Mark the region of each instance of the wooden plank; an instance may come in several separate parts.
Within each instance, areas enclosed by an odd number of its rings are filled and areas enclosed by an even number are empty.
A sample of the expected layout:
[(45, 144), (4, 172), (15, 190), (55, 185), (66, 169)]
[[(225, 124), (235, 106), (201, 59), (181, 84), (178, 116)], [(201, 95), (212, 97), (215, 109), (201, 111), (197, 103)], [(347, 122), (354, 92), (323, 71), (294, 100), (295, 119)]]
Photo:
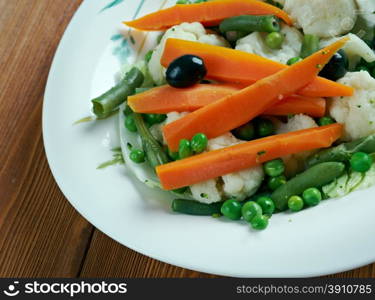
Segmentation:
[(0, 37), (0, 161), (0, 277), (13, 276), (34, 276), (38, 277), (61, 276), (76, 276), (79, 272), (88, 243), (92, 234), (93, 227), (78, 214), (66, 200), (58, 188), (50, 172), (44, 152), (41, 130), (41, 118), (43, 94), (50, 65), (58, 43), (68, 23), (81, 1), (51, 0), (0, 0), (0, 25), (2, 29)]
[(193, 271), (166, 264), (135, 252), (128, 248), (123, 246), (96, 229), (80, 275), (82, 278), (99, 277), (105, 278), (112, 277), (145, 278), (215, 278), (216, 276)]
[[(74, 277), (78, 275), (85, 277), (186, 277), (196, 278), (216, 276), (183, 269), (157, 261), (137, 253), (119, 244), (91, 226), (73, 209), (58, 188), (50, 172), (44, 153), (41, 132), (41, 114), (44, 89), (51, 61), (59, 41), (69, 21), (82, 0), (0, 0), (0, 27), (2, 31), (0, 37), (0, 112), (0, 271), (0, 277), (22, 276), (49, 277)], [(331, 277), (375, 277), (375, 264), (354, 270), (334, 275)]]

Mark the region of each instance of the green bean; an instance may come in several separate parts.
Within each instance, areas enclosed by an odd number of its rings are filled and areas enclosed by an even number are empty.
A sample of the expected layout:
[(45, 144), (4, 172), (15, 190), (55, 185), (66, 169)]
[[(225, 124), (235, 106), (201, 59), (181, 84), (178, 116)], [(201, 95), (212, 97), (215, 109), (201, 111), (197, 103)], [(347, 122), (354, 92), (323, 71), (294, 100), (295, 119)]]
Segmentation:
[(238, 16), (225, 19), (220, 25), (220, 31), (223, 33), (233, 31), (246, 33), (250, 33), (255, 31), (258, 32), (276, 32), (280, 31), (280, 23), (278, 18), (272, 15), (254, 16), (256, 15), (241, 15), (243, 16)]
[(215, 203), (209, 204), (201, 203), (196, 201), (181, 199), (175, 199), (172, 203), (172, 210), (175, 212), (192, 215), (203, 216), (208, 216), (221, 214), (221, 210), (222, 202)]
[(288, 201), (291, 196), (298, 195), (302, 194), (306, 189), (313, 187), (317, 187), (317, 188), (329, 183), (335, 179), (342, 175), (345, 169), (345, 164), (338, 162), (326, 162), (314, 166), (293, 178), (273, 192), (271, 197), (275, 203), (276, 207), (280, 210), (284, 210), (288, 208)]
[(142, 141), (142, 146), (149, 164), (154, 168), (159, 165), (164, 164), (170, 162), (167, 155), (161, 146), (158, 142), (153, 136), (150, 132), (144, 120), (143, 121), (142, 114), (134, 113), (134, 119), (136, 127)]
[(355, 152), (363, 152), (369, 154), (375, 152), (375, 135), (370, 135), (370, 136), (356, 140), (352, 142), (340, 144), (340, 145), (335, 147), (323, 150), (314, 155), (307, 160), (308, 167), (319, 163), (333, 161), (337, 162), (341, 162), (348, 161)]
[(141, 71), (136, 68), (132, 68), (118, 84), (100, 96), (92, 100), (93, 108), (94, 113), (98, 119), (102, 119), (108, 117), (113, 111), (117, 110), (120, 105), (125, 102), (128, 96), (134, 94), (136, 88), (140, 87), (143, 83), (144, 77)]
[(308, 34), (304, 36), (301, 49), (300, 57), (305, 58), (311, 55), (320, 49), (319, 48), (320, 41), (318, 36)]

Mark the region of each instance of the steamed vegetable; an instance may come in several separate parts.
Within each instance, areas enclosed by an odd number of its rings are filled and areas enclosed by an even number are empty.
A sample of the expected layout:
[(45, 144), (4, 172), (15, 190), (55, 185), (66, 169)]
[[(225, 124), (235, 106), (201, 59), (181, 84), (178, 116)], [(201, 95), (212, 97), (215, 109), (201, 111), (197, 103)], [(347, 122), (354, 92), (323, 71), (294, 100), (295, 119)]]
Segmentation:
[(355, 0), (287, 0), (284, 6), (284, 10), (289, 13), (297, 27), (302, 29), (305, 34), (314, 34), (320, 37), (326, 37), (339, 36), (350, 31), (353, 27), (359, 14)]
[[(202, 107), (212, 103), (233, 93), (240, 90), (242, 86), (231, 84), (199, 84), (192, 87), (183, 89), (177, 89), (166, 85), (147, 90), (147, 91), (128, 97), (128, 104), (135, 112), (144, 113), (163, 114), (175, 111), (180, 112), (194, 111)], [(326, 101), (322, 98), (316, 98), (293, 95), (284, 99), (263, 113), (266, 115), (279, 115), (284, 116), (303, 113), (315, 117), (321, 117), (325, 114), (326, 106)]]
[(266, 45), (271, 49), (280, 49), (284, 40), (284, 35), (278, 32), (273, 32), (271, 33), (270, 33), (266, 36), (265, 41)]
[(218, 215), (221, 213), (220, 211), (222, 204), (221, 202), (218, 203), (206, 204), (195, 201), (182, 199), (175, 199), (172, 203), (172, 210), (175, 212), (192, 215), (203, 216), (207, 216)]
[(219, 25), (222, 20), (232, 17), (242, 15), (274, 15), (280, 18), (288, 24), (291, 25), (292, 21), (288, 15), (282, 10), (274, 6), (255, 0), (215, 0), (217, 1), (204, 2), (196, 4), (186, 5), (178, 5), (149, 14), (136, 20), (124, 22), (127, 26), (142, 30), (154, 31), (152, 30), (164, 30), (170, 27), (186, 22), (199, 22), (206, 26), (214, 26)]
[(341, 124), (333, 124), (327, 126), (292, 132), (268, 137), (212, 151), (207, 152), (181, 160), (158, 166), (156, 170), (159, 178), (164, 189), (171, 190), (197, 183), (259, 165), (267, 161), (287, 155), (313, 149), (328, 147), (341, 136), (342, 128)]
[(344, 162), (349, 160), (354, 153), (359, 152), (364, 152), (368, 154), (375, 152), (375, 135), (370, 135), (370, 136), (356, 140), (352, 142), (347, 143), (343, 143), (335, 147), (318, 152), (307, 160), (307, 164), (310, 166), (321, 163), (326, 162), (332, 161), (339, 162)]
[(291, 196), (288, 201), (288, 208), (293, 212), (297, 212), (303, 209), (304, 205), (303, 199), (299, 196), (296, 195), (292, 196)]
[[(331, 183), (323, 186), (322, 190), (326, 196), (331, 198), (340, 197), (344, 196), (354, 191), (370, 187), (374, 185), (375, 181), (375, 164), (373, 163), (371, 167), (368, 171), (364, 173), (361, 172), (357, 172), (350, 170), (346, 172), (340, 177)], [(371, 157), (374, 162), (375, 160), (375, 156), (372, 152)]]
[(348, 72), (344, 77), (339, 80), (340, 83), (347, 84), (355, 89), (355, 93), (349, 97), (334, 97), (329, 109), (329, 114), (338, 122), (344, 124), (344, 130), (343, 141), (350, 141), (365, 137), (375, 133), (375, 78), (373, 78), (366, 72)]
[[(343, 39), (335, 43), (300, 62), (289, 67), (275, 74), (258, 81), (254, 84), (242, 90), (215, 102), (163, 127), (163, 133), (169, 148), (173, 151), (178, 148), (178, 144), (181, 139), (190, 139), (195, 133), (200, 132), (204, 133), (209, 138), (216, 137), (241, 125), (259, 115), (280, 101), (283, 97), (291, 95), (306, 85), (313, 80), (321, 69), (330, 59), (334, 53), (344, 45), (347, 39)], [(218, 116), (220, 116), (220, 122), (218, 122)]]
[(273, 201), (270, 197), (264, 196), (262, 196), (257, 199), (257, 203), (261, 206), (262, 210), (262, 212), (266, 215), (272, 215), (275, 211), (275, 205)]
[(258, 32), (276, 32), (280, 31), (280, 26), (278, 18), (272, 15), (260, 16), (244, 15), (233, 17), (224, 20), (220, 25), (220, 30), (223, 34), (229, 31), (242, 32), (248, 34), (255, 31)]
[[(246, 84), (251, 84), (263, 78), (271, 75), (289, 67), (260, 56), (232, 49), (183, 40), (171, 38), (167, 40), (161, 61), (161, 64), (166, 67), (175, 59), (187, 53), (201, 57), (205, 62), (207, 69), (207, 78), (227, 82), (232, 82)], [(353, 93), (353, 88), (322, 78), (318, 77), (298, 92), (301, 95), (313, 97), (322, 97), (351, 96)]]
[(252, 229), (257, 230), (263, 230), (267, 228), (269, 223), (269, 217), (264, 215), (258, 215), (253, 218), (250, 223), (252, 228)]
[(134, 119), (137, 129), (139, 135), (142, 141), (143, 150), (147, 159), (148, 163), (154, 168), (160, 165), (168, 163), (169, 161), (167, 154), (165, 153), (160, 145), (152, 135), (149, 130), (144, 121), (141, 115), (137, 113), (134, 113)]
[(318, 188), (313, 187), (305, 190), (302, 195), (303, 199), (305, 204), (309, 206), (315, 206), (319, 204), (322, 199), (322, 197), (321, 193)]
[(320, 187), (329, 183), (339, 177), (344, 173), (345, 167), (344, 163), (336, 162), (325, 162), (312, 167), (288, 181), (288, 182), (280, 187), (275, 191), (273, 193), (271, 197), (275, 203), (276, 207), (280, 210), (285, 210), (288, 206), (288, 201), (292, 196), (296, 195), (300, 195), (307, 189), (313, 187)]
[(234, 220), (238, 220), (241, 218), (242, 214), (241, 210), (242, 208), (242, 204), (234, 199), (229, 199), (224, 202), (221, 208), (221, 212), (223, 215), (229, 219)]
[(256, 202), (252, 201), (248, 201), (243, 205), (241, 210), (242, 216), (244, 220), (250, 223), (254, 217), (259, 216), (257, 215), (262, 215), (263, 211), (261, 206)]
[(358, 152), (354, 153), (350, 160), (350, 164), (353, 171), (360, 172), (366, 172), (371, 168), (373, 161), (371, 156), (366, 153), (362, 152)]
[(235, 49), (241, 51), (263, 57), (282, 64), (286, 64), (288, 60), (292, 57), (298, 56), (300, 53), (302, 43), (303, 35), (298, 29), (282, 24), (280, 32), (276, 32), (267, 34), (260, 32), (254, 32), (239, 40), (236, 43)]
[(134, 94), (136, 88), (140, 87), (143, 83), (144, 77), (141, 71), (136, 68), (132, 68), (118, 84), (100, 96), (92, 100), (93, 108), (93, 112), (99, 120), (108, 116), (113, 112), (124, 102), (125, 102), (128, 96)]

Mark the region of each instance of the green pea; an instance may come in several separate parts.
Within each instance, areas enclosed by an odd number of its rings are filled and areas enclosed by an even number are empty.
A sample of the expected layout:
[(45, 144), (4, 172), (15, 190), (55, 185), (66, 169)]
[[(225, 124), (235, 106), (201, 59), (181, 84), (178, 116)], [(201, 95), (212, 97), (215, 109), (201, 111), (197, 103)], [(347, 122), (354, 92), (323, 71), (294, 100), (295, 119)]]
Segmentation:
[(277, 159), (270, 161), (266, 162), (263, 166), (264, 172), (271, 177), (275, 177), (279, 176), (283, 174), (285, 170), (285, 166), (283, 160), (281, 159)]
[(262, 215), (262, 210), (261, 206), (257, 203), (253, 201), (247, 201), (242, 207), (242, 211), (241, 209), (243, 219), (248, 222), (252, 222), (251, 221), (254, 217), (258, 215)]
[(309, 188), (304, 191), (302, 196), (303, 196), (304, 203), (308, 205), (309, 206), (315, 206), (319, 204), (322, 199), (322, 195), (320, 191), (316, 188)]
[(242, 140), (249, 141), (254, 139), (255, 137), (255, 129), (253, 124), (251, 123), (247, 123), (233, 130), (232, 132), (235, 137)]
[(351, 167), (354, 171), (361, 172), (366, 172), (371, 168), (373, 161), (371, 156), (363, 152), (357, 152), (353, 154), (350, 160), (350, 163)]
[(271, 215), (274, 213), (275, 209), (275, 205), (272, 199), (269, 197), (261, 196), (263, 197), (258, 198), (257, 202), (260, 206), (262, 209), (262, 210), (265, 215)]
[(233, 199), (229, 199), (224, 202), (221, 208), (221, 213), (226, 217), (229, 219), (234, 220), (238, 220), (240, 219), (242, 214), (241, 211), (242, 208), (241, 203)]
[(134, 149), (130, 152), (129, 156), (132, 161), (139, 164), (145, 162), (145, 155), (144, 151), (138, 149)]
[(266, 37), (265, 42), (268, 47), (272, 49), (280, 49), (284, 40), (284, 35), (278, 32), (271, 32), (273, 33), (269, 33)]
[(166, 115), (162, 114), (145, 114), (144, 117), (146, 122), (151, 126), (155, 124), (158, 124), (164, 121), (167, 117)]
[(264, 137), (272, 135), (275, 131), (275, 127), (272, 121), (268, 119), (262, 118), (261, 118), (256, 121), (256, 132), (259, 137)]
[(286, 178), (284, 175), (280, 175), (282, 176), (272, 177), (270, 178), (268, 182), (268, 186), (273, 192), (281, 186), (287, 183)]
[(323, 126), (333, 124), (336, 122), (330, 117), (326, 116), (321, 118), (318, 121), (319, 126)]
[(127, 116), (126, 115), (125, 122), (125, 127), (131, 132), (137, 132), (137, 128), (134, 120), (134, 116), (135, 115), (131, 114)]
[(208, 142), (208, 139), (206, 135), (202, 133), (197, 133), (199, 134), (194, 135), (191, 141), (191, 147), (194, 152), (198, 154), (201, 153), (206, 150)]
[(267, 216), (263, 215), (257, 215), (259, 216), (255, 216), (251, 221), (251, 227), (255, 230), (262, 230), (266, 229), (269, 223), (269, 219)]
[(153, 50), (149, 50), (145, 55), (144, 60), (148, 63), (151, 59), (153, 54)]
[(193, 154), (191, 147), (190, 141), (186, 139), (181, 139), (179, 143), (179, 149), (178, 154), (180, 159), (183, 159), (189, 157)]
[(294, 195), (295, 196), (291, 196), (288, 201), (288, 206), (291, 211), (296, 212), (300, 211), (304, 207), (304, 203), (302, 198), (300, 196)]
[(303, 59), (300, 57), (295, 57), (293, 58), (292, 58), (287, 61), (287, 65), (289, 65), (289, 66), (299, 62)]

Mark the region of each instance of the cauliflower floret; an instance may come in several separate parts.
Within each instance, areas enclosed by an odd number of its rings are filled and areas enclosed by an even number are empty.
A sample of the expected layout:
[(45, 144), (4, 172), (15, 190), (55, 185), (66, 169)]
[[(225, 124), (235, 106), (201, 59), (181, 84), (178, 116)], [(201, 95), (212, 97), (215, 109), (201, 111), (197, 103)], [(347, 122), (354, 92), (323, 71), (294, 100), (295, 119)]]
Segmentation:
[(338, 122), (344, 124), (344, 133), (343, 140), (349, 141), (368, 136), (369, 135), (375, 133), (375, 79), (370, 76), (368, 72), (364, 71), (359, 72), (349, 72), (342, 78), (338, 82), (346, 85), (351, 86), (355, 89), (354, 95), (349, 97), (340, 97), (334, 98), (330, 106), (330, 115)]
[(295, 115), (289, 119), (287, 123), (282, 123), (278, 125), (277, 130), (277, 134), (279, 134), (291, 132), (310, 128), (317, 127), (317, 125), (315, 121), (310, 117), (306, 115), (302, 114), (297, 114), (299, 115)]
[(365, 20), (369, 26), (375, 26), (375, 13), (374, 15), (375, 9), (375, 1), (371, 0), (356, 0), (357, 4), (359, 8), (359, 12), (363, 19), (365, 19)]
[(286, 0), (285, 3), (284, 9), (292, 18), (295, 22), (296, 26), (302, 28), (305, 34), (314, 34), (320, 37), (331, 37), (340, 35), (349, 32), (354, 26), (357, 18), (356, 11), (356, 6), (354, 0)]
[(169, 38), (176, 38), (184, 40), (193, 41), (201, 41), (199, 42), (215, 45), (226, 47), (230, 47), (228, 43), (225, 39), (214, 34), (207, 34), (205, 29), (203, 25), (198, 22), (192, 23), (183, 23), (179, 25), (174, 26), (166, 31), (158, 46), (155, 49), (152, 55), (151, 59), (149, 63), (149, 70), (154, 82), (158, 85), (165, 83), (165, 68), (160, 64), (160, 60), (164, 50), (166, 40)]
[[(318, 126), (314, 120), (310, 117), (306, 115), (300, 114), (296, 115), (289, 119), (287, 123), (278, 124), (277, 132), (275, 133), (279, 134), (301, 130), (311, 128), (317, 127)], [(292, 176), (298, 173), (303, 170), (306, 158), (314, 153), (314, 151), (306, 151), (294, 154), (283, 157), (282, 158), (285, 164), (286, 170), (285, 172), (287, 176)]]
[[(223, 192), (226, 197), (234, 197), (238, 200), (241, 201), (255, 193), (259, 187), (264, 177), (264, 173), (262, 167), (259, 166), (255, 167), (222, 176), (221, 178), (223, 182)], [(212, 151), (213, 150), (219, 149), (238, 144), (243, 142), (236, 138), (230, 133), (221, 136), (210, 140), (208, 144), (208, 150)]]
[[(362, 58), (368, 62), (375, 62), (375, 54), (373, 50), (361, 39), (355, 34), (350, 33), (345, 36), (349, 37), (349, 40), (344, 47), (345, 52), (347, 55), (350, 62), (350, 67), (351, 69), (355, 67), (361, 58)], [(322, 40), (320, 44), (322, 48), (327, 46), (335, 42), (341, 38), (334, 38)]]
[[(225, 175), (215, 180), (213, 179), (190, 186), (190, 189), (194, 198), (198, 201), (208, 203), (218, 202), (225, 198), (235, 197), (237, 200), (241, 201), (255, 193), (260, 186), (264, 176), (263, 168), (260, 166)], [(210, 151), (219, 149), (240, 143), (242, 142), (235, 138), (230, 132), (214, 139), (210, 139), (208, 145), (208, 150)]]
[(236, 49), (244, 51), (249, 53), (253, 53), (270, 59), (285, 64), (290, 58), (294, 57), (299, 56), (301, 48), (303, 36), (296, 28), (290, 27), (286, 25), (282, 25), (281, 33), (285, 35), (285, 39), (282, 45), (281, 49), (272, 49), (268, 47), (265, 43), (265, 33), (254, 32), (247, 36), (237, 41)]
[(167, 119), (165, 120), (165, 124), (168, 124), (173, 122), (187, 115), (189, 113), (187, 112), (171, 112), (167, 114)]
[(221, 191), (220, 193), (219, 188), (215, 179), (212, 179), (207, 181), (195, 184), (191, 186), (190, 187), (191, 192), (194, 199), (200, 202), (208, 204), (212, 203), (219, 202), (222, 200)]

